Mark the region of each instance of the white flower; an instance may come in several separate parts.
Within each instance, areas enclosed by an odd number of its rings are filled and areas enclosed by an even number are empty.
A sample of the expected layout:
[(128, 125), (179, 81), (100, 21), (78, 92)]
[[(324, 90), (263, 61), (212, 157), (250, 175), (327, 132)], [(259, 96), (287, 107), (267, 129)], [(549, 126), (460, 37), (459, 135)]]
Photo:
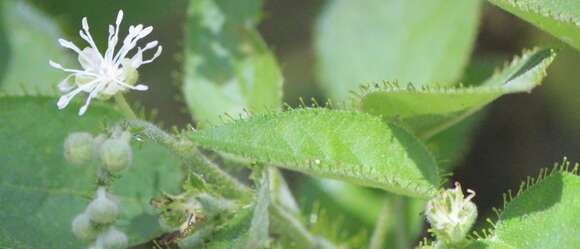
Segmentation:
[[(73, 97), (82, 92), (89, 93), (85, 103), (79, 110), (79, 116), (85, 113), (92, 98), (107, 99), (116, 94), (131, 89), (133, 90), (144, 91), (148, 89), (147, 85), (139, 84), (135, 85), (138, 78), (138, 74), (137, 70), (141, 65), (150, 63), (158, 57), (162, 51), (162, 46), (158, 46), (158, 41), (153, 41), (146, 44), (143, 48), (137, 46), (137, 42), (151, 33), (154, 27), (145, 27), (140, 24), (136, 26), (130, 26), (128, 34), (123, 41), (121, 48), (117, 52), (115, 50), (119, 37), (119, 27), (123, 18), (123, 12), (121, 9), (118, 13), (115, 26), (109, 25), (108, 47), (103, 55), (97, 47), (90, 33), (86, 16), (82, 20), (82, 30), (80, 30), (80, 35), (90, 46), (81, 50), (76, 45), (69, 41), (62, 39), (58, 39), (61, 46), (68, 48), (78, 53), (78, 59), (83, 70), (65, 68), (61, 65), (50, 60), (49, 63), (52, 67), (71, 73), (62, 81), (58, 85), (59, 90), (65, 94), (59, 98), (57, 105), (60, 110), (66, 107)], [(157, 50), (150, 60), (143, 60), (143, 52), (154, 48), (157, 47)], [(130, 57), (129, 52), (137, 47), (138, 51)], [(72, 77), (74, 77), (74, 81), (70, 82)]]
[(465, 199), (459, 183), (455, 183), (455, 188), (446, 190), (433, 197), (427, 204), (425, 212), (427, 219), (432, 226), (432, 230), (437, 236), (440, 241), (451, 243), (457, 243), (463, 240), (477, 217), (477, 208), (473, 202), (471, 201), (475, 195), (474, 190), (466, 189), (469, 194)]

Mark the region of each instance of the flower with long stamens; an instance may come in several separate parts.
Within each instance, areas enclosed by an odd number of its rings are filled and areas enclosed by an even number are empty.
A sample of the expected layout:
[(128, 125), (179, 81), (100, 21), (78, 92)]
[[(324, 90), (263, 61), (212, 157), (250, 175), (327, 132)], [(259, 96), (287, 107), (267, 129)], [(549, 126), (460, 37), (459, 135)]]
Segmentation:
[[(59, 109), (64, 109), (77, 94), (84, 92), (88, 94), (84, 104), (79, 111), (79, 116), (84, 114), (93, 98), (105, 100), (119, 93), (131, 90), (146, 91), (148, 87), (142, 84), (136, 84), (138, 77), (137, 70), (141, 65), (151, 63), (162, 53), (162, 46), (158, 45), (158, 41), (149, 42), (143, 47), (137, 47), (137, 42), (152, 32), (153, 26), (145, 27), (141, 24), (129, 27), (128, 35), (124, 39), (120, 48), (116, 51), (117, 44), (119, 40), (120, 25), (123, 18), (123, 11), (119, 10), (114, 26), (109, 24), (108, 46), (104, 54), (98, 49), (90, 32), (86, 16), (82, 20), (82, 28), (79, 33), (82, 39), (90, 45), (82, 50), (73, 43), (63, 39), (59, 39), (59, 45), (72, 50), (78, 54), (78, 59), (82, 69), (68, 69), (53, 61), (49, 61), (50, 66), (71, 73), (58, 84), (58, 89), (65, 94), (58, 99), (57, 105)], [(157, 47), (157, 50), (149, 60), (143, 60), (143, 53)], [(136, 47), (137, 51), (130, 56), (129, 55)]]
[(475, 195), (474, 191), (467, 189), (469, 195), (465, 197), (459, 183), (455, 183), (455, 188), (446, 190), (441, 192), (431, 199), (427, 204), (425, 212), (427, 219), (431, 225), (432, 231), (440, 242), (446, 244), (460, 243), (464, 241), (465, 237), (469, 231), (474, 222), (477, 217), (477, 208), (473, 202), (471, 201)]

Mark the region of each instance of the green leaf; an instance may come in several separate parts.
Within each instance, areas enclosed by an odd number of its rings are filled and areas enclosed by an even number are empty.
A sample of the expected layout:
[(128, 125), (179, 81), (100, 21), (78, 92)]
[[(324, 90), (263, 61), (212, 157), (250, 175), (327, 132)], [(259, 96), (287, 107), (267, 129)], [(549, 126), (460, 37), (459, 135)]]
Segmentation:
[[(470, 243), (470, 244), (466, 246), (466, 249), (521, 249), (500, 242), (488, 239), (481, 239), (483, 240), (478, 240)], [(429, 247), (425, 247), (421, 249), (426, 249)]]
[(0, 91), (12, 95), (46, 95), (53, 96), (57, 95), (56, 85), (65, 78), (66, 74), (49, 66), (48, 61), (53, 60), (66, 65), (73, 61), (58, 44), (57, 39), (61, 37), (61, 32), (55, 22), (24, 1), (10, 0), (3, 1), (0, 16), (0, 23), (4, 23), (4, 35), (7, 42), (7, 50), (0, 55), (1, 64), (6, 64), (5, 74), (0, 75)]
[[(64, 161), (63, 152), (64, 139), (70, 132), (84, 131), (96, 134), (103, 131), (102, 126), (103, 121), (113, 122), (121, 117), (118, 113), (103, 105), (94, 104), (89, 112), (80, 118), (76, 113), (79, 105), (75, 104), (69, 108), (58, 112), (55, 99), (43, 97), (1, 97), (0, 102), (0, 159), (0, 203), (0, 219), (3, 223), (0, 227), (0, 245), (26, 249), (48, 249), (81, 248), (82, 243), (74, 237), (71, 231), (71, 223), (74, 217), (85, 209), (94, 194), (98, 163), (80, 166), (70, 165)], [(163, 192), (178, 192), (181, 173), (178, 162), (170, 156), (170, 152), (156, 144), (143, 143), (133, 147), (134, 163), (115, 183), (112, 192), (121, 199), (121, 218), (117, 223), (121, 230), (129, 235), (131, 245), (157, 237), (161, 234), (157, 216), (149, 204), (150, 198)]]
[(411, 196), (430, 197), (438, 184), (437, 165), (422, 143), (403, 129), (393, 124), (384, 124), (380, 119), (364, 113), (323, 109), (313, 109), (307, 108), (278, 113), (254, 115), (250, 118), (236, 121), (190, 133), (189, 137), (197, 144), (206, 148), (261, 162), (268, 163), (313, 175), (338, 179), (366, 186), (380, 188), (397, 193)]
[(513, 200), (506, 204), (495, 226), (495, 230), (492, 235), (487, 238), (473, 243), (470, 248), (515, 248), (538, 249), (576, 248), (580, 243), (578, 232), (580, 225), (580, 198), (580, 178), (577, 174), (578, 166), (571, 172), (558, 172), (546, 177), (535, 184), (533, 180), (528, 182), (526, 186)]
[(256, 28), (260, 13), (261, 1), (257, 0), (230, 1), (226, 0), (200, 0), (191, 2), (189, 12), (185, 57), (185, 77), (183, 89), (187, 103), (197, 121), (203, 125), (222, 122), (221, 117), (225, 114), (233, 117), (237, 117), (246, 113), (245, 109), (250, 112), (258, 112), (266, 110), (276, 109), (281, 105), (282, 89), (282, 76), (274, 57), (260, 36)]
[(470, 54), (478, 26), (480, 7), (480, 0), (432, 0), (428, 1), (416, 0), (367, 0), (363, 2), (346, 0), (333, 0), (328, 2), (317, 24), (316, 41), (316, 51), (319, 59), (320, 79), (329, 97), (340, 100), (349, 97), (350, 91), (356, 90), (359, 85), (367, 82), (388, 79), (403, 82), (412, 82), (418, 85), (428, 85), (434, 83), (451, 83), (460, 79)]
[(451, 127), (435, 135), (426, 141), (426, 143), (430, 150), (434, 155), (441, 170), (445, 172), (451, 172), (455, 166), (457, 166), (466, 155), (471, 147), (471, 143), (472, 135), (478, 126), (478, 123), (483, 120), (484, 113), (480, 112), (465, 118), (465, 119), (457, 123)]
[(575, 48), (580, 50), (580, 2), (576, 0), (489, 0), (490, 2), (507, 11), (517, 16), (550, 33)]
[(433, 133), (433, 129), (438, 132), (461, 120), (502, 95), (514, 93), (529, 92), (536, 86), (540, 84), (546, 73), (547, 68), (555, 58), (555, 51), (549, 49), (543, 50), (536, 49), (524, 53), (521, 57), (517, 57), (505, 68), (500, 72), (493, 75), (479, 86), (426, 87), (416, 87), (412, 85), (403, 86), (393, 82), (374, 83), (362, 88), (358, 98), (355, 102), (360, 110), (375, 115), (382, 116), (387, 121), (395, 118), (403, 120), (421, 134), (426, 132)]

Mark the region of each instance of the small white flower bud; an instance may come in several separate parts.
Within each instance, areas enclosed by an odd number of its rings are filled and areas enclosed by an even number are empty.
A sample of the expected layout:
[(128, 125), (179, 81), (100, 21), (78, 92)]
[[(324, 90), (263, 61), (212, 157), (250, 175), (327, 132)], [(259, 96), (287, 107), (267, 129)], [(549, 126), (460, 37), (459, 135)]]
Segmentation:
[(111, 198), (107, 196), (107, 193), (104, 187), (98, 187), (96, 198), (89, 204), (86, 211), (89, 216), (90, 220), (96, 223), (101, 224), (109, 224), (114, 222), (118, 216), (119, 212), (119, 207), (116, 201)]
[(102, 162), (105, 169), (112, 173), (119, 173), (124, 170), (128, 168), (132, 162), (132, 150), (128, 140), (130, 140), (124, 136), (120, 136), (122, 137), (110, 138), (104, 141), (100, 147), (100, 157)]
[(90, 249), (103, 249), (103, 248), (99, 246), (95, 243), (93, 244), (92, 244), (87, 248)]
[(111, 227), (98, 236), (96, 244), (98, 248), (107, 249), (126, 249), (128, 245), (128, 239), (126, 235), (122, 232), (113, 227)]
[(91, 134), (84, 132), (76, 132), (68, 135), (64, 143), (64, 157), (69, 163), (77, 165), (81, 165), (87, 163), (92, 159), (93, 155), (93, 137)]
[(475, 196), (475, 192), (469, 189), (466, 191), (470, 194), (465, 199), (461, 187), (459, 183), (455, 183), (455, 188), (446, 190), (438, 194), (427, 203), (426, 210), (426, 215), (427, 219), (431, 225), (433, 233), (435, 234), (439, 242), (448, 245), (458, 244), (464, 241), (467, 234), (468, 233), (477, 217), (477, 206), (470, 200)]
[(89, 216), (85, 213), (82, 213), (75, 217), (75, 218), (72, 223), (72, 231), (76, 237), (82, 240), (91, 240), (95, 238), (97, 234), (98, 231), (95, 225), (91, 223)]

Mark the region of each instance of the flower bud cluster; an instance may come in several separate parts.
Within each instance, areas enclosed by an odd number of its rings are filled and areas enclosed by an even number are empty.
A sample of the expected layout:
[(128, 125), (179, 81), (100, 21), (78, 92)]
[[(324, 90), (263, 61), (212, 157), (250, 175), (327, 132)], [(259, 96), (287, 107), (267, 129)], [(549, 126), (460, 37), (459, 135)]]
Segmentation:
[(455, 188), (446, 190), (438, 194), (428, 202), (425, 211), (427, 219), (431, 225), (431, 230), (435, 235), (439, 243), (445, 245), (456, 245), (462, 243), (477, 217), (477, 206), (470, 200), (475, 196), (475, 192), (469, 189), (466, 191), (470, 194), (465, 198), (459, 183), (455, 183)]
[(64, 154), (65, 158), (69, 163), (77, 165), (87, 164), (96, 158), (101, 161), (103, 169), (112, 174), (119, 174), (130, 166), (132, 162), (132, 150), (130, 144), (130, 132), (118, 131), (108, 138), (103, 134), (93, 137), (90, 133), (82, 132), (71, 133), (65, 140), (64, 147)]
[(92, 242), (90, 249), (125, 249), (128, 245), (128, 239), (126, 235), (114, 227), (113, 224), (118, 218), (120, 209), (118, 199), (106, 191), (105, 187), (98, 187), (95, 198), (94, 198), (83, 213), (79, 214), (72, 222), (72, 230), (76, 237), (85, 241)]
[[(64, 148), (65, 159), (72, 164), (79, 165), (86, 164), (94, 160), (99, 160), (101, 163), (101, 172), (105, 172), (104, 176), (108, 179), (110, 175), (115, 175), (119, 174), (128, 168), (132, 162), (132, 150), (130, 144), (130, 140), (131, 136), (129, 132), (116, 130), (110, 137), (104, 134), (100, 134), (94, 137), (89, 133), (84, 132), (72, 133), (65, 139)], [(95, 197), (89, 204), (84, 212), (75, 217), (72, 223), (72, 230), (75, 236), (82, 240), (92, 243), (89, 249), (125, 249), (128, 245), (128, 237), (112, 225), (118, 218), (120, 211), (119, 202), (112, 194), (108, 193), (104, 186), (101, 186), (97, 189)], [(107, 185), (106, 181), (100, 185)]]

